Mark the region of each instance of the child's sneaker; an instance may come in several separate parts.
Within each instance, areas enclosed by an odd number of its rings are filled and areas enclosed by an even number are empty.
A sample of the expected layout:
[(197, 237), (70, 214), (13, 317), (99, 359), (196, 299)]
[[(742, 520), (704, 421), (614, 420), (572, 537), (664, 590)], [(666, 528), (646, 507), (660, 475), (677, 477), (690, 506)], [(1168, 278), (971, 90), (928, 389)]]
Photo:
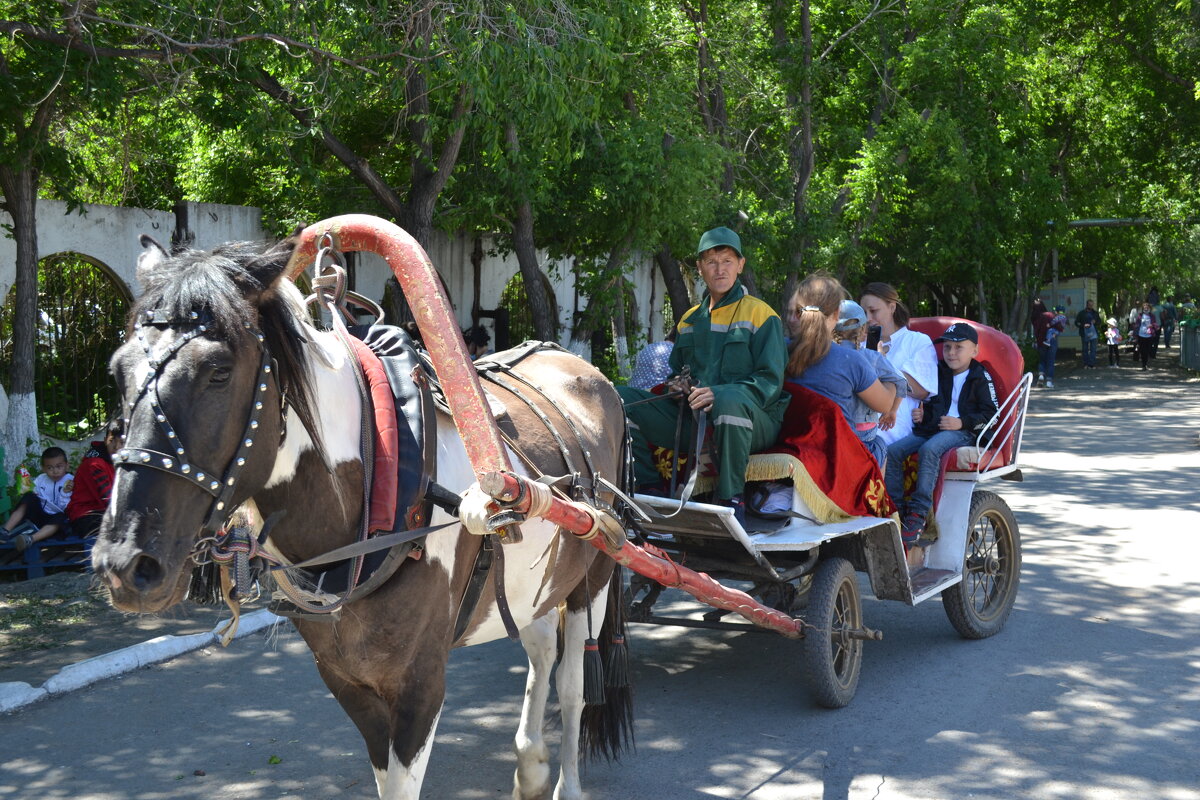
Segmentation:
[(22, 534), (32, 534), (37, 532), (39, 527), (28, 521), (22, 521), (12, 531), (0, 529), (0, 540), (5, 542), (14, 540)]
[(925, 529), (926, 523), (926, 519), (925, 515), (915, 511), (906, 511), (901, 518), (901, 533), (902, 539), (907, 546), (915, 543)]
[(1054, 388), (1054, 384), (1052, 380), (1047, 379), (1045, 382), (1045, 388), (1050, 388), (1050, 389)]

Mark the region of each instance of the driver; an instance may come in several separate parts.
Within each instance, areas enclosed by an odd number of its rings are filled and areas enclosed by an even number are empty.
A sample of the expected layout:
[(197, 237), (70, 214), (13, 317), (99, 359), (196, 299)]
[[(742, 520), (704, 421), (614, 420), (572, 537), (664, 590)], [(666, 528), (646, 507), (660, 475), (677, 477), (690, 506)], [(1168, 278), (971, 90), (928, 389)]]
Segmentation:
[(706, 287), (700, 303), (686, 312), (678, 323), (676, 343), (670, 357), (671, 374), (678, 376), (687, 367), (696, 384), (684, 398), (630, 404), (653, 397), (651, 392), (618, 386), (629, 419), (638, 491), (662, 494), (662, 478), (655, 464), (651, 444), (670, 449), (675, 439), (681, 400), (693, 413), (683, 412), (679, 450), (693, 435), (693, 414), (704, 410), (713, 427), (714, 458), (718, 472), (712, 501), (732, 507), (740, 521), (744, 521), (743, 486), (750, 453), (768, 447), (777, 437), (789, 397), (781, 392), (787, 358), (781, 319), (767, 303), (748, 295), (739, 278), (746, 264), (739, 235), (729, 228), (719, 227), (705, 232), (699, 240), (697, 267)]

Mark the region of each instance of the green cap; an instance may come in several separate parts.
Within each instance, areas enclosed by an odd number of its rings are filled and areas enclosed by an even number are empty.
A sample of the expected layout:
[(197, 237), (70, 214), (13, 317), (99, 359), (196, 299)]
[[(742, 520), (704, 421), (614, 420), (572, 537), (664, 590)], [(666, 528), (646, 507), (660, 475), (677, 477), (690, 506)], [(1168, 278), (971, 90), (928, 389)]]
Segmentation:
[(697, 254), (701, 254), (710, 249), (722, 246), (728, 246), (735, 250), (739, 256), (744, 257), (739, 235), (731, 229), (722, 226), (709, 230), (702, 234), (698, 247)]

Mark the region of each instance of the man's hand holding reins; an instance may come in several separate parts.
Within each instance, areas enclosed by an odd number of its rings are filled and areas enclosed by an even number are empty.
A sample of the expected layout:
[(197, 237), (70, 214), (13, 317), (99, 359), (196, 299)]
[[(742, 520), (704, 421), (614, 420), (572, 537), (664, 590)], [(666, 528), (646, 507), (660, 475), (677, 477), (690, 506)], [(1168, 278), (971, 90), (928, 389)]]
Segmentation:
[(712, 387), (694, 387), (688, 395), (688, 404), (693, 410), (700, 411), (706, 411), (712, 408), (714, 400), (714, 393)]

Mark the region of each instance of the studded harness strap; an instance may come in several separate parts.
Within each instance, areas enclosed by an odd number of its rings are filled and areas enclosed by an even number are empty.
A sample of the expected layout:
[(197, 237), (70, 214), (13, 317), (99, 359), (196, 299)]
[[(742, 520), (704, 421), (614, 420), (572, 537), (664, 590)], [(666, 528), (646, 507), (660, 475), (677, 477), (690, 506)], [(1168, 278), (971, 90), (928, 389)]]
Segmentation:
[[(201, 540), (216, 534), (233, 510), (230, 504), (249, 451), (254, 445), (264, 405), (263, 401), (272, 371), (271, 358), (261, 331), (251, 329), (262, 353), (258, 375), (258, 382), (249, 416), (236, 452), (219, 479), (214, 471), (203, 469), (191, 462), (184, 446), (162, 408), (158, 393), (158, 382), (163, 368), (187, 343), (207, 332), (211, 319), (207, 313), (190, 312), (188, 319), (171, 319), (159, 310), (150, 311), (134, 325), (135, 333), (146, 355), (150, 369), (135, 398), (126, 411), (126, 431), (135, 408), (144, 399), (148, 399), (156, 422), (174, 447), (172, 454), (146, 448), (123, 447), (112, 456), (114, 469), (153, 468), (181, 478), (215, 498), (200, 531)], [(165, 328), (191, 326), (191, 330), (184, 332), (161, 354), (155, 355), (145, 335), (145, 326)]]

